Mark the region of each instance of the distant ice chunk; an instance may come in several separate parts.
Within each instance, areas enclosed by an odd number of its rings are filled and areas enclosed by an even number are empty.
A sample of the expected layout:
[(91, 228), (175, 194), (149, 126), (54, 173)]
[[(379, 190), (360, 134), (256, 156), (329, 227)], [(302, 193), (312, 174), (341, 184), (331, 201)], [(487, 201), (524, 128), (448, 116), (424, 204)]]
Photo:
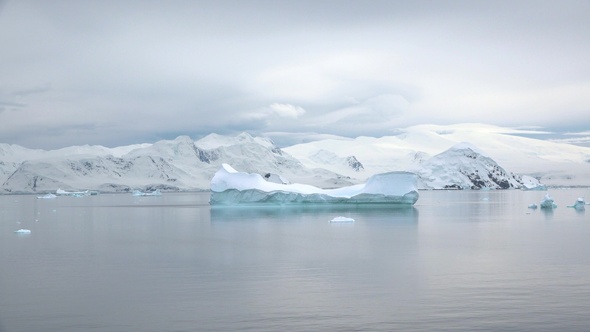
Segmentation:
[(53, 199), (57, 197), (57, 195), (50, 193), (48, 193), (48, 194), (36, 197), (39, 199)]
[(88, 196), (90, 195), (90, 191), (86, 190), (87, 191), (77, 191), (69, 192), (71, 191), (66, 191), (60, 188), (59, 187), (56, 191), (56, 195), (61, 196), (68, 196), (79, 197)]
[(531, 176), (526, 175), (522, 175), (520, 178), (520, 182), (522, 183), (522, 189), (525, 190), (538, 190), (538, 191), (547, 189), (545, 185), (543, 184), (537, 179)]
[(213, 205), (264, 204), (333, 203), (356, 203), (413, 205), (418, 199), (419, 195), (416, 188), (417, 182), (417, 177), (414, 173), (406, 172), (391, 172), (373, 175), (363, 184), (356, 185), (334, 189), (323, 189), (309, 185), (301, 184), (282, 184), (265, 181), (260, 174), (239, 172), (224, 163), (221, 168), (215, 174), (211, 181), (211, 198), (209, 202)]
[(576, 209), (577, 210), (585, 210), (585, 207), (586, 203), (584, 198), (583, 197), (579, 197), (576, 201), (572, 206), (568, 206), (568, 207), (572, 207)]
[(540, 208), (547, 209), (552, 209), (557, 207), (557, 206), (554, 202), (553, 198), (547, 193), (544, 198), (541, 202), (540, 204)]
[(339, 217), (334, 217), (331, 221), (330, 219), (330, 223), (353, 223), (356, 221), (352, 218), (345, 217), (341, 216), (337, 216)]
[(20, 229), (15, 231), (14, 232), (14, 233), (21, 234), (31, 234), (31, 230), (27, 229)]
[(133, 191), (133, 196), (159, 196), (161, 195), (161, 191), (158, 189), (154, 190), (156, 191), (149, 192), (145, 192), (138, 190)]
[(538, 208), (537, 204), (533, 203), (529, 205), (528, 208), (531, 209), (536, 209)]

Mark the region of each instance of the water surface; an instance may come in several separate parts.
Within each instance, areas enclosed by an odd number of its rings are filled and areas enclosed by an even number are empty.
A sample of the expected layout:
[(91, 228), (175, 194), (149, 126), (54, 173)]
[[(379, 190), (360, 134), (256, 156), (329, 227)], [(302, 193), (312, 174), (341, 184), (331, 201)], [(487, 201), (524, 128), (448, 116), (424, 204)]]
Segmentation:
[[(79, 198), (69, 196), (46, 201), (32, 196), (0, 196), (0, 331), (275, 331), (279, 330), (428, 331), (586, 331), (590, 330), (590, 212), (566, 208), (580, 196), (590, 197), (588, 189), (550, 190), (559, 207), (551, 211), (527, 209), (529, 203), (539, 203), (545, 193), (530, 191), (424, 191), (414, 208), (338, 207), (211, 208), (208, 204), (209, 193), (179, 193), (150, 197), (135, 197), (129, 194), (102, 195)], [(354, 223), (329, 223), (337, 215), (355, 219)], [(31, 229), (31, 235), (13, 233), (19, 228)]]

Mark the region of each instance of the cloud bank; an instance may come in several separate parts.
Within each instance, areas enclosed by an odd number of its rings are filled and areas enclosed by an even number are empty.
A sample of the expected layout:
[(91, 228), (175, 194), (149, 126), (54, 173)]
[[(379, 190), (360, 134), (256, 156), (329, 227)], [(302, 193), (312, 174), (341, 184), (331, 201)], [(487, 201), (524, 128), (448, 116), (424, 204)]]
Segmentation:
[(244, 131), (272, 136), (285, 144), (330, 135), (354, 137), (359, 135), (378, 136), (395, 133), (397, 128), (426, 123), (442, 124), (477, 122), (506, 126), (535, 126), (565, 132), (587, 131), (590, 117), (590, 19), (589, 1), (508, 1), (492, 2), (454, 1), (171, 1), (74, 1), (6, 0), (0, 10), (0, 141), (32, 148), (56, 148), (70, 145), (97, 144), (112, 146), (168, 139), (184, 133), (196, 138), (212, 132), (227, 134)]

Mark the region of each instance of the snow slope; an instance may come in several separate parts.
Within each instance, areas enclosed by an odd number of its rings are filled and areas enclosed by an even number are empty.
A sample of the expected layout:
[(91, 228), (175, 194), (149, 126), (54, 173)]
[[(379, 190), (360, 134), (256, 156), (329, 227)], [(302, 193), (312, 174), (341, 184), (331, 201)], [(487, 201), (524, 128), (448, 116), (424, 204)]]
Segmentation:
[(433, 157), (422, 163), (418, 173), (420, 180), (419, 188), (424, 189), (508, 189), (521, 188), (523, 185), (518, 178), (508, 172), (476, 147), (468, 143), (458, 143), (449, 149)]
[(96, 146), (74, 147), (51, 151), (29, 150), (14, 145), (3, 149), (6, 162), (0, 165), (0, 172), (1, 193), (54, 192), (58, 187), (67, 190), (97, 190), (105, 192), (131, 191), (135, 189), (150, 191), (158, 189), (165, 190), (208, 190), (213, 175), (222, 163), (232, 163), (241, 170), (263, 174), (280, 174), (288, 179), (303, 183), (316, 184), (326, 187), (336, 187), (352, 184), (347, 178), (323, 169), (314, 170), (308, 168), (273, 144), (269, 139), (255, 138), (245, 133), (235, 137), (228, 137), (216, 135), (206, 137), (203, 142), (193, 141), (187, 136), (181, 136), (173, 140), (165, 140), (154, 143), (111, 149)]
[(442, 152), (461, 142), (468, 142), (479, 149), (509, 172), (533, 177), (550, 186), (590, 186), (590, 148), (562, 143), (519, 136), (530, 132), (481, 124), (460, 124), (447, 126), (431, 125), (423, 125), (404, 128), (399, 135), (376, 138), (368, 137), (359, 137), (355, 139), (325, 140), (296, 145), (282, 149), (309, 166), (318, 167), (312, 156), (322, 150), (330, 151), (340, 158), (352, 155), (364, 166), (364, 172), (353, 172), (345, 167), (334, 165), (325, 165), (329, 170), (363, 180), (373, 174), (397, 170), (405, 170), (420, 172), (423, 163), (433, 156)]

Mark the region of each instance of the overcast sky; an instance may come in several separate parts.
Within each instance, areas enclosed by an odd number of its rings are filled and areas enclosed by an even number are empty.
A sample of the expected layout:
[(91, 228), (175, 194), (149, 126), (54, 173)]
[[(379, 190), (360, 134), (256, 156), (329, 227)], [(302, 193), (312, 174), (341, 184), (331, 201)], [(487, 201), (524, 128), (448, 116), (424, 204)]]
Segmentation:
[(245, 132), (270, 135), (280, 146), (330, 135), (351, 136), (381, 136), (396, 133), (396, 129), (416, 124), (447, 124), (475, 122), (514, 127), (533, 126), (553, 131), (573, 132), (590, 131), (590, 1), (343, 1), (208, 1), (54, 0), (50, 1), (0, 0), (0, 142), (35, 148), (53, 149), (71, 145), (98, 144), (110, 147), (168, 139), (187, 134), (195, 139), (209, 133), (230, 134)]

